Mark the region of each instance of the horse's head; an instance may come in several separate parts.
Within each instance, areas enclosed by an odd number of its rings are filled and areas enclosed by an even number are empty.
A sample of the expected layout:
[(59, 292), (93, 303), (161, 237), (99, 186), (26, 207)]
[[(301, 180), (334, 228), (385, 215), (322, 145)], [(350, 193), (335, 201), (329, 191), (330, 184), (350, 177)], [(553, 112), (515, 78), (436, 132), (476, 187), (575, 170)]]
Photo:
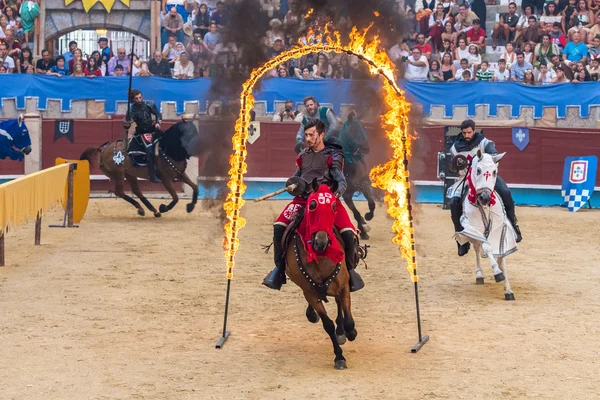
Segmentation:
[(498, 174), (498, 163), (506, 153), (492, 155), (488, 154), (483, 154), (479, 150), (475, 158), (473, 158), (468, 179), (471, 192), (468, 199), (473, 203), (477, 202), (484, 206), (488, 206), (493, 199), (494, 188)]
[(14, 147), (20, 151), (25, 155), (29, 155), (32, 149), (31, 146), (31, 141), (28, 129), (24, 121), (23, 115), (20, 115), (17, 120), (12, 120), (6, 121), (3, 125), (3, 129), (0, 129), (0, 134), (6, 135), (9, 139), (10, 145)]
[(312, 241), (312, 246), (315, 251), (322, 252), (326, 249), (332, 239), (333, 231), (333, 227), (337, 210), (337, 200), (327, 185), (318, 183), (315, 178), (312, 183), (312, 193), (308, 196), (307, 203), (307, 207), (304, 218), (307, 224)]

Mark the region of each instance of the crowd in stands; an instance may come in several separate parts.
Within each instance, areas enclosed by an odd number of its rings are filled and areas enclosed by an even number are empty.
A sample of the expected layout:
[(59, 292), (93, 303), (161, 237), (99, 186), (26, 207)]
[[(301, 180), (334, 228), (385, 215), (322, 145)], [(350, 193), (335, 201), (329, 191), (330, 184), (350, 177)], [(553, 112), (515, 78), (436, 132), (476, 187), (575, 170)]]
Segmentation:
[[(551, 0), (539, 1), (523, 0), (520, 15), (516, 2), (509, 3), (508, 12), (500, 15), (490, 35), (485, 32), (486, 6), (484, 0), (474, 0), (472, 4), (465, 0), (416, 0), (414, 7), (408, 7), (407, 14), (409, 33), (398, 38), (398, 42), (389, 50), (389, 56), (403, 71), (406, 80), (441, 82), (452, 81), (515, 81), (530, 85), (567, 82), (598, 81), (600, 54), (600, 0)], [(485, 59), (487, 37), (492, 39), (492, 51), (496, 52), (499, 40), (505, 43), (500, 59), (492, 67)]]
[[(500, 15), (490, 35), (485, 31), (486, 5), (484, 0), (441, 0), (418, 0), (406, 6), (407, 33), (397, 38), (397, 43), (389, 43), (388, 54), (403, 72), (405, 79), (434, 82), (479, 80), (484, 81), (515, 81), (527, 84), (543, 84), (557, 82), (597, 81), (599, 76), (600, 46), (600, 0), (549, 0), (541, 1), (524, 0), (521, 14), (516, 3), (509, 4), (507, 13)], [(98, 39), (98, 50), (84, 55), (73, 40), (69, 45), (69, 51), (54, 58), (47, 50), (42, 51), (42, 58), (34, 64), (31, 50), (19, 39), (22, 35), (17, 7), (19, 0), (0, 0), (0, 73), (32, 73), (95, 78), (105, 76), (155, 76), (180, 79), (227, 77), (234, 72), (249, 75), (249, 68), (242, 63), (244, 48), (228, 40), (229, 9), (235, 4), (235, 0), (201, 3), (196, 0), (163, 0), (161, 37), (163, 47), (154, 51), (149, 60), (140, 60), (122, 48), (111, 50), (107, 37)], [(333, 53), (309, 54), (280, 64), (269, 73), (275, 77), (306, 80), (362, 78), (366, 75), (366, 68), (356, 57)], [(286, 27), (297, 22), (302, 0), (260, 0), (261, 11), (270, 22), (262, 44), (265, 58), (271, 58), (294, 46), (297, 41)], [(503, 43), (501, 58), (493, 63), (486, 61), (486, 38), (492, 39), (492, 48), (495, 52), (499, 41)], [(334, 27), (339, 29), (352, 23), (341, 18)]]

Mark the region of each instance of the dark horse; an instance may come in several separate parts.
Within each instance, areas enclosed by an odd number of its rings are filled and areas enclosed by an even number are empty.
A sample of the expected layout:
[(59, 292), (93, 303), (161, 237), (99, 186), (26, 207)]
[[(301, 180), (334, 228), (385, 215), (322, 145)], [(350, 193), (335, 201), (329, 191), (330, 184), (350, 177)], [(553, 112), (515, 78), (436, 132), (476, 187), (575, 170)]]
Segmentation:
[[(365, 240), (369, 238), (368, 232), (370, 229), (366, 221), (372, 220), (376, 206), (373, 197), (371, 189), (371, 182), (369, 176), (369, 171), (364, 161), (364, 154), (369, 153), (369, 147), (364, 127), (352, 110), (342, 128), (339, 139), (344, 151), (344, 172), (347, 182), (347, 188), (343, 195), (343, 199), (350, 209), (357, 222), (360, 233), (360, 238)], [(369, 211), (365, 214), (364, 218), (357, 209), (353, 200), (353, 195), (358, 192), (364, 195), (368, 203)]]
[(145, 153), (142, 143), (134, 143), (136, 138), (131, 139), (128, 151), (129, 155), (123, 157), (124, 143), (120, 141), (105, 144), (99, 148), (88, 148), (81, 155), (80, 160), (88, 160), (90, 164), (97, 165), (102, 172), (110, 179), (114, 186), (114, 193), (136, 207), (139, 215), (145, 216), (144, 210), (136, 200), (124, 193), (124, 179), (128, 181), (133, 192), (150, 211), (157, 217), (173, 208), (179, 201), (173, 182), (176, 178), (193, 188), (193, 196), (186, 209), (188, 213), (192, 211), (197, 203), (198, 191), (198, 186), (189, 178), (185, 172), (189, 155), (184, 145), (197, 136), (197, 130), (192, 122), (184, 121), (174, 125), (162, 134), (155, 146), (155, 165), (158, 177), (173, 199), (168, 205), (161, 204), (158, 212), (143, 194), (138, 183), (138, 178), (148, 179), (148, 169), (143, 160), (137, 158)]
[[(309, 322), (316, 323), (321, 319), (324, 328), (332, 342), (335, 355), (334, 368), (343, 370), (347, 367), (341, 346), (348, 340), (353, 341), (358, 335), (352, 315), (349, 282), (349, 275), (344, 257), (343, 239), (332, 229), (338, 201), (327, 185), (318, 185), (316, 178), (312, 183), (312, 193), (308, 196), (306, 209), (298, 215), (298, 220), (289, 227), (284, 237), (284, 243), (286, 254), (286, 271), (291, 280), (301, 288), (308, 304), (306, 315)], [(328, 316), (324, 305), (327, 296), (335, 297), (338, 312), (335, 324)], [(328, 256), (330, 253), (335, 260), (341, 260), (336, 263)]]

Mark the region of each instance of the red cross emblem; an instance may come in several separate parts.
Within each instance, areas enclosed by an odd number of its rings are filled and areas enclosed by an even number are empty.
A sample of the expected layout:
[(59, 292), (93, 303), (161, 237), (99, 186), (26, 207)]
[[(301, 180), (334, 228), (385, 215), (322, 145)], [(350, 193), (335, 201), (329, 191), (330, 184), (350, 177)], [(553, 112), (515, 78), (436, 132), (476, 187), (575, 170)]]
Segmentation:
[(486, 171), (483, 175), (485, 176), (486, 180), (487, 181), (490, 176), (491, 175), (489, 171)]

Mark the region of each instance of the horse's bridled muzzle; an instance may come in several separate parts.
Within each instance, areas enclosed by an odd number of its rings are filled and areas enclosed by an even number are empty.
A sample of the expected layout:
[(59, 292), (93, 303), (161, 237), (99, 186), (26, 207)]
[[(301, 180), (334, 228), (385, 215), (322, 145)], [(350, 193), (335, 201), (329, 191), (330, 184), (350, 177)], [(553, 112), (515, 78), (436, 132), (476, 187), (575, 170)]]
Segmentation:
[(478, 200), (481, 205), (486, 206), (490, 203), (491, 199), (491, 194), (490, 192), (486, 190), (478, 194)]
[(24, 147), (21, 151), (23, 154), (28, 155), (30, 154), (32, 150), (31, 146), (28, 146)]
[(318, 252), (324, 252), (327, 247), (329, 243), (328, 235), (324, 232), (318, 232), (314, 235), (313, 239), (312, 244), (314, 250)]

